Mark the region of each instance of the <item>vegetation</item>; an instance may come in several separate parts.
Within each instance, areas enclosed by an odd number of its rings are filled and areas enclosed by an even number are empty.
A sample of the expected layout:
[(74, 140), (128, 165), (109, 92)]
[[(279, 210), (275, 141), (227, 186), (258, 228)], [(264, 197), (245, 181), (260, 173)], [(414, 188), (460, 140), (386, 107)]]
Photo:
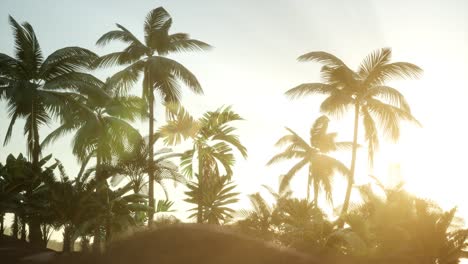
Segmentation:
[[(180, 63), (167, 57), (172, 52), (206, 50), (211, 46), (184, 33), (169, 34), (173, 19), (163, 7), (149, 11), (144, 26), (144, 42), (138, 39), (122, 25), (100, 37), (96, 45), (105, 45), (112, 41), (122, 41), (126, 46), (123, 50), (99, 57), (91, 51), (76, 46), (59, 49), (44, 59), (32, 26), (27, 23), (20, 24), (10, 17), (15, 44), (13, 57), (0, 52), (0, 100), (6, 101), (10, 124), (6, 130), (5, 145), (11, 137), (15, 121), (20, 118), (26, 119), (24, 131), (28, 156), (10, 154), (0, 166), (0, 231), (45, 248), (52, 232), (63, 232), (63, 252), (73, 251), (78, 240), (83, 250), (100, 250), (117, 236), (153, 223), (155, 213), (174, 212), (174, 199), (165, 184), (169, 181), (183, 186), (185, 195), (181, 200), (193, 204), (191, 217), (198, 223), (224, 225), (237, 231), (311, 254), (390, 262), (451, 264), (466, 256), (468, 230), (459, 223), (455, 208), (446, 212), (433, 202), (415, 196), (405, 191), (402, 184), (394, 187), (383, 186), (376, 178), (373, 184), (354, 186), (357, 147), (367, 148), (370, 167), (379, 145), (378, 126), (386, 137), (394, 141), (399, 140), (401, 120), (419, 124), (413, 116), (408, 102), (398, 90), (387, 85), (388, 81), (398, 78), (416, 78), (423, 72), (418, 66), (407, 62), (390, 62), (392, 49), (386, 48), (371, 52), (355, 72), (334, 55), (324, 52), (310, 52), (299, 57), (299, 61), (314, 61), (324, 64), (321, 69), (322, 83), (304, 83), (285, 92), (288, 97), (295, 98), (311, 94), (327, 95), (319, 107), (323, 114), (312, 125), (307, 140), (291, 129), (275, 144), (285, 149), (272, 157), (268, 165), (291, 159), (294, 164), (280, 179), (278, 192), (264, 185), (272, 199), (267, 199), (260, 192), (249, 195), (251, 209), (235, 210), (233, 205), (239, 201), (240, 194), (233, 176), (236, 156), (247, 158), (247, 150), (236, 132), (235, 123), (244, 119), (230, 107), (220, 107), (195, 119), (181, 103), (181, 84), (199, 94), (204, 92), (196, 76)], [(44, 150), (66, 134), (72, 134), (71, 149), (81, 167), (77, 174), (69, 177), (61, 161), (44, 155)], [(354, 110), (353, 142), (336, 142), (337, 133), (328, 132), (331, 117), (339, 117), (350, 109)], [(347, 189), (341, 212), (337, 216), (325, 213), (334, 209), (319, 206), (319, 198), (323, 197), (333, 206), (333, 178), (337, 173), (347, 178)], [(296, 198), (290, 187), (291, 179), (306, 170), (306, 199)], [(104, 81), (92, 76), (96, 67), (125, 66)], [(166, 111), (167, 120), (156, 128), (154, 109), (158, 99)], [(153, 225), (157, 227), (182, 222), (175, 218), (161, 213)], [(349, 168), (333, 154), (337, 151), (350, 151), (351, 163)], [(139, 120), (148, 121), (148, 135), (141, 135), (133, 124)], [(57, 125), (40, 143), (39, 131), (43, 125)], [(141, 78), (143, 84), (141, 97), (133, 96), (130, 92)], [(154, 182), (160, 186), (165, 198), (155, 202)], [(351, 201), (351, 192), (354, 187), (359, 191), (361, 201)], [(167, 146), (187, 149), (180, 154)], [(361, 126), (365, 145), (359, 144)], [(157, 143), (165, 146), (155, 151)], [(311, 186), (314, 197), (310, 201)], [(13, 221), (5, 221), (7, 214)]]

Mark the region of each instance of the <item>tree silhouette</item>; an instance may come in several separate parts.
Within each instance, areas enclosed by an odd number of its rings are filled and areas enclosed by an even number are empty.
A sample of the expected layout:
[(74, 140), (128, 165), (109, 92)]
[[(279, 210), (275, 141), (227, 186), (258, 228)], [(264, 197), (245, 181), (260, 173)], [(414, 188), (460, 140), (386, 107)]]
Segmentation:
[(314, 61), (324, 64), (320, 72), (324, 83), (304, 83), (287, 91), (286, 95), (293, 99), (305, 95), (322, 94), (327, 96), (320, 106), (320, 111), (333, 116), (340, 116), (350, 107), (354, 107), (354, 126), (352, 156), (348, 184), (344, 204), (342, 208), (342, 215), (346, 214), (348, 208), (355, 176), (356, 154), (358, 143), (359, 120), (361, 116), (364, 127), (364, 136), (368, 146), (369, 160), (372, 167), (374, 154), (380, 144), (377, 132), (377, 124), (380, 124), (385, 136), (396, 142), (400, 135), (400, 121), (418, 122), (411, 114), (410, 107), (403, 95), (396, 89), (385, 84), (388, 81), (403, 78), (418, 78), (423, 71), (417, 66), (407, 62), (390, 62), (392, 53), (390, 48), (382, 48), (371, 53), (363, 60), (357, 72), (351, 70), (343, 61), (331, 54), (322, 51), (306, 53), (298, 58), (299, 61)]
[[(191, 38), (185, 33), (168, 34), (172, 24), (172, 18), (164, 8), (158, 7), (147, 14), (144, 26), (145, 37), (143, 43), (122, 25), (117, 24), (118, 30), (109, 31), (99, 38), (97, 42), (98, 45), (105, 45), (111, 41), (118, 40), (128, 45), (124, 50), (102, 56), (97, 62), (97, 66), (130, 65), (115, 74), (111, 79), (113, 86), (122, 91), (129, 90), (143, 74), (143, 82), (142, 97), (147, 100), (149, 108), (149, 142), (154, 142), (154, 106), (155, 98), (154, 93), (158, 93), (164, 102), (179, 102), (181, 97), (180, 81), (194, 92), (199, 94), (203, 92), (197, 78), (186, 68), (181, 64), (164, 56), (174, 52), (202, 50), (210, 48), (208, 44)], [(154, 208), (154, 174), (153, 161), (154, 145), (149, 143), (149, 185), (150, 207)], [(153, 219), (153, 212), (149, 212), (149, 225)]]
[(318, 201), (319, 189), (323, 189), (328, 200), (332, 202), (332, 182), (331, 180), (336, 170), (347, 177), (349, 171), (346, 166), (336, 159), (327, 155), (327, 153), (341, 149), (349, 148), (352, 144), (348, 142), (335, 142), (336, 133), (327, 133), (329, 119), (325, 116), (321, 116), (315, 121), (310, 130), (310, 137), (308, 141), (304, 140), (295, 132), (287, 127), (289, 134), (279, 139), (275, 146), (283, 146), (287, 144), (286, 150), (274, 156), (267, 164), (270, 165), (288, 159), (299, 159), (299, 162), (294, 165), (284, 176), (281, 181), (280, 188), (280, 192), (285, 186), (289, 186), (290, 181), (304, 166), (308, 165), (307, 196), (306, 200), (309, 201), (310, 185), (313, 185), (314, 191), (314, 202), (317, 206)]

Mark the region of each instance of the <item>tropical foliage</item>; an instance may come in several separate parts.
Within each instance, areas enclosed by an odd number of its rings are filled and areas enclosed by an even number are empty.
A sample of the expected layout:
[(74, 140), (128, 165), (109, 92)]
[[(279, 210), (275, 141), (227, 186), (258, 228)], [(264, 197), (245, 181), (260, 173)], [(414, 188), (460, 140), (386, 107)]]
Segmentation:
[[(193, 73), (176, 61), (165, 57), (170, 53), (186, 51), (192, 51), (209, 49), (209, 45), (201, 41), (192, 39), (185, 33), (170, 34), (169, 31), (172, 25), (172, 19), (169, 13), (161, 6), (149, 12), (144, 23), (144, 42), (140, 40), (122, 25), (116, 24), (118, 29), (107, 32), (98, 39), (96, 45), (105, 45), (112, 41), (120, 41), (128, 45), (124, 50), (108, 54), (101, 57), (96, 61), (96, 66), (103, 67), (117, 65), (129, 65), (122, 70), (113, 75), (110, 79), (111, 85), (120, 92), (127, 92), (138, 80), (143, 75), (142, 97), (147, 101), (149, 109), (149, 140), (148, 149), (149, 165), (148, 169), (150, 206), (154, 208), (154, 170), (153, 166), (154, 142), (154, 115), (155, 93), (159, 95), (161, 101), (166, 102), (179, 103), (181, 98), (181, 88), (179, 82), (183, 83), (195, 93), (203, 93), (201, 86)], [(149, 225), (152, 221), (154, 212), (150, 211)]]
[[(179, 62), (166, 57), (176, 52), (208, 50), (211, 46), (184, 33), (170, 33), (172, 18), (164, 8), (158, 7), (150, 11), (144, 22), (144, 39), (140, 40), (124, 26), (116, 24), (117, 28), (106, 33), (97, 40), (99, 47), (118, 40), (125, 45), (122, 50), (101, 56), (80, 47), (64, 47), (44, 58), (32, 25), (9, 18), (14, 40), (14, 56), (0, 53), (0, 100), (6, 103), (9, 120), (4, 143), (10, 140), (17, 120), (25, 119), (24, 131), (27, 155), (8, 155), (4, 163), (0, 163), (0, 232), (45, 247), (53, 232), (63, 232), (63, 252), (73, 251), (78, 241), (84, 250), (101, 250), (115, 238), (152, 223), (157, 227), (184, 222), (171, 214), (177, 211), (178, 199), (193, 205), (188, 211), (190, 218), (201, 224), (225, 225), (238, 232), (317, 256), (344, 258), (346, 262), (377, 263), (453, 264), (466, 257), (468, 231), (456, 214), (456, 208), (445, 211), (432, 201), (418, 197), (405, 191), (402, 184), (391, 187), (385, 186), (374, 177), (374, 183), (354, 187), (358, 142), (363, 139), (371, 168), (380, 142), (380, 134), (394, 141), (399, 139), (402, 120), (418, 124), (405, 97), (387, 83), (395, 79), (420, 77), (422, 70), (409, 62), (391, 62), (392, 49), (384, 48), (373, 52), (365, 58), (356, 71), (350, 69), (342, 60), (327, 52), (310, 52), (299, 57), (299, 61), (314, 61), (322, 64), (322, 83), (305, 83), (286, 91), (289, 98), (318, 94), (327, 96), (318, 109), (324, 114), (313, 123), (307, 139), (290, 129), (275, 144), (283, 150), (271, 158), (268, 165), (289, 160), (294, 163), (285, 174), (280, 174), (278, 192), (267, 186), (259, 192), (248, 195), (251, 204), (250, 208), (236, 211), (234, 205), (243, 198), (234, 178), (236, 157), (247, 158), (247, 149), (242, 143), (234, 124), (244, 119), (230, 107), (220, 107), (195, 119), (181, 103), (182, 88), (186, 87), (197, 94), (203, 93), (200, 83), (194, 74)], [(51, 155), (41, 156), (47, 147), (54, 151), (53, 145), (67, 134), (71, 136), (71, 151), (81, 168), (75, 175), (69, 177), (63, 164)], [(354, 115), (353, 142), (337, 142), (337, 133), (327, 131), (333, 117), (340, 117), (350, 109)], [(337, 173), (347, 178), (347, 188), (341, 213), (333, 214), (334, 178)], [(290, 187), (291, 180), (302, 175), (307, 178), (305, 199), (297, 196)], [(92, 76), (95, 69), (112, 66), (124, 66), (104, 81)], [(334, 156), (336, 151), (350, 151), (351, 160), (350, 169)], [(155, 126), (155, 105), (164, 106), (167, 120)], [(148, 135), (140, 135), (136, 122), (148, 122)], [(40, 133), (45, 125), (54, 127), (41, 143)], [(135, 96), (132, 89), (142, 80), (141, 97)], [(353, 187), (359, 191), (360, 201), (350, 200)], [(174, 189), (182, 185), (185, 196), (173, 195)], [(161, 195), (155, 195), (154, 183), (161, 187)], [(319, 207), (321, 199), (329, 201), (326, 207)], [(313, 200), (309, 199), (312, 186)]]
[(405, 78), (416, 78), (421, 75), (422, 69), (412, 63), (404, 62), (390, 62), (392, 53), (391, 49), (385, 48), (375, 51), (368, 55), (362, 62), (357, 71), (353, 71), (341, 60), (332, 54), (320, 51), (310, 52), (299, 57), (298, 61), (315, 61), (324, 65), (321, 69), (322, 83), (304, 83), (287, 91), (286, 95), (292, 98), (297, 98), (305, 95), (322, 94), (327, 96), (320, 106), (321, 111), (332, 116), (340, 117), (350, 107), (354, 108), (354, 125), (352, 154), (348, 186), (342, 211), (342, 215), (346, 214), (349, 205), (354, 178), (356, 162), (356, 153), (358, 146), (359, 119), (361, 116), (364, 129), (364, 136), (367, 143), (369, 161), (372, 167), (375, 152), (378, 148), (379, 144), (377, 125), (380, 124), (385, 136), (396, 142), (400, 135), (400, 121), (408, 121), (418, 124), (420, 123), (412, 116), (410, 107), (404, 96), (395, 88), (386, 85), (387, 81)]
[(332, 178), (336, 170), (346, 176), (350, 173), (344, 164), (338, 160), (327, 155), (327, 153), (341, 149), (350, 147), (352, 143), (346, 142), (335, 142), (336, 133), (327, 133), (329, 119), (325, 116), (320, 116), (314, 123), (310, 131), (310, 139), (307, 141), (301, 138), (297, 133), (286, 127), (290, 134), (284, 136), (277, 141), (276, 146), (281, 146), (288, 144), (284, 151), (274, 156), (267, 164), (270, 165), (286, 159), (300, 159), (283, 177), (280, 186), (280, 191), (284, 189), (295, 175), (305, 166), (308, 165), (308, 172), (306, 200), (309, 200), (310, 186), (313, 185), (314, 193), (314, 203), (318, 206), (318, 197), (320, 189), (323, 189), (328, 200), (332, 203)]

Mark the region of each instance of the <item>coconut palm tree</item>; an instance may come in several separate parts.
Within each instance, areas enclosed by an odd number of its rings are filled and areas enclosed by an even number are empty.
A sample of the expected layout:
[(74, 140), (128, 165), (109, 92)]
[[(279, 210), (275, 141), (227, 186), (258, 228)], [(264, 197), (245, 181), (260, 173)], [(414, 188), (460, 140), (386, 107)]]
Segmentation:
[(387, 81), (404, 78), (418, 78), (423, 71), (417, 66), (407, 62), (390, 62), (392, 53), (390, 48), (382, 48), (371, 53), (361, 63), (357, 71), (353, 71), (341, 60), (332, 54), (320, 51), (307, 53), (299, 57), (298, 61), (314, 61), (324, 64), (320, 72), (324, 83), (304, 83), (287, 91), (286, 95), (292, 98), (301, 97), (305, 95), (322, 94), (327, 96), (320, 106), (321, 112), (338, 117), (342, 115), (348, 108), (352, 107), (354, 111), (354, 123), (352, 155), (347, 190), (342, 210), (342, 216), (346, 213), (348, 208), (355, 174), (356, 158), (358, 143), (359, 120), (361, 116), (364, 129), (364, 137), (367, 143), (369, 162), (372, 167), (374, 154), (379, 145), (377, 123), (380, 125), (385, 136), (393, 141), (398, 141), (400, 134), (400, 121), (407, 121), (418, 123), (411, 113), (410, 107), (404, 96), (396, 89), (387, 85)]
[[(181, 89), (178, 83), (181, 81), (194, 92), (201, 94), (203, 91), (196, 77), (186, 68), (181, 64), (164, 56), (174, 52), (204, 50), (210, 48), (208, 44), (191, 38), (185, 33), (168, 34), (172, 23), (172, 18), (164, 8), (158, 7), (148, 13), (144, 26), (145, 40), (141, 41), (122, 25), (117, 24), (117, 29), (106, 33), (98, 39), (97, 44), (102, 46), (112, 41), (118, 40), (128, 45), (124, 50), (108, 54), (101, 57), (96, 66), (102, 67), (116, 65), (130, 65), (115, 74), (111, 79), (119, 90), (127, 90), (138, 81), (139, 77), (143, 75), (143, 83), (142, 96), (147, 100), (149, 108), (149, 142), (154, 142), (154, 111), (155, 93), (159, 94), (162, 101), (169, 102), (179, 102), (181, 95)], [(150, 183), (149, 187), (150, 205), (154, 209), (154, 170), (152, 166), (153, 161), (154, 145), (149, 143), (149, 161), (150, 166), (149, 173)], [(154, 212), (149, 212), (149, 225), (152, 221)]]
[(128, 122), (136, 121), (141, 115), (145, 108), (145, 104), (143, 100), (135, 96), (121, 96), (114, 92), (109, 85), (109, 82), (101, 83), (102, 90), (107, 94), (108, 98), (96, 100), (90, 97), (90, 98), (79, 100), (83, 107), (74, 111), (69, 111), (61, 117), (62, 124), (45, 138), (41, 145), (44, 147), (58, 139), (60, 137), (75, 130), (75, 134), (72, 142), (73, 152), (80, 162), (84, 164), (89, 161), (90, 157), (96, 157), (96, 179), (101, 182), (107, 179), (105, 173), (102, 169), (105, 164), (109, 164), (112, 160), (131, 146), (133, 146), (142, 139), (137, 130), (131, 126)]
[[(50, 123), (51, 119), (60, 115), (68, 109), (79, 107), (75, 99), (91, 94), (95, 97), (101, 95), (96, 77), (79, 71), (88, 69), (97, 56), (89, 50), (77, 47), (66, 47), (56, 51), (44, 58), (37, 38), (32, 26), (27, 22), (20, 24), (11, 15), (9, 18), (15, 41), (15, 57), (0, 53), (0, 99), (6, 100), (8, 107), (8, 114), (11, 120), (6, 133), (4, 144), (8, 143), (11, 137), (14, 125), (18, 118), (25, 118), (24, 132), (27, 136), (27, 150), (34, 168), (33, 173), (40, 175), (39, 161), (41, 152), (39, 130), (41, 126)], [(30, 227), (32, 234), (32, 243), (39, 244), (41, 240), (39, 236), (40, 226), (33, 220)]]
[[(243, 119), (229, 107), (220, 108), (215, 111), (206, 112), (200, 119), (194, 119), (182, 106), (175, 104), (168, 104), (167, 108), (169, 112), (174, 118), (158, 130), (166, 143), (171, 145), (180, 143), (183, 139), (192, 138), (193, 148), (183, 153), (181, 160), (182, 172), (190, 178), (194, 176), (198, 179), (198, 192), (203, 193), (203, 188), (207, 185), (210, 177), (214, 175), (222, 175), (221, 168), (225, 171), (224, 175), (230, 179), (233, 173), (232, 170), (235, 160), (233, 153), (233, 148), (239, 151), (241, 155), (245, 158), (247, 157), (247, 149), (241, 143), (237, 135), (233, 134), (235, 128), (229, 125), (231, 122)], [(204, 220), (203, 213), (203, 205), (199, 204), (197, 216), (197, 222), (200, 223)], [(196, 173), (194, 169), (195, 165), (198, 170)]]
[(275, 146), (282, 146), (288, 144), (284, 151), (274, 156), (267, 164), (270, 165), (288, 159), (300, 159), (283, 177), (280, 184), (280, 192), (286, 187), (294, 176), (304, 167), (308, 165), (307, 196), (306, 200), (309, 201), (310, 185), (313, 185), (314, 193), (314, 203), (318, 204), (318, 197), (320, 189), (323, 189), (328, 200), (332, 202), (332, 188), (331, 179), (336, 171), (346, 176), (348, 175), (349, 171), (343, 163), (336, 159), (327, 155), (327, 153), (341, 149), (349, 148), (352, 144), (348, 142), (335, 142), (336, 133), (327, 133), (329, 119), (325, 116), (320, 116), (314, 123), (310, 131), (310, 139), (307, 141), (302, 138), (295, 132), (287, 127), (289, 134), (279, 139)]
[[(96, 165), (95, 176), (97, 183), (96, 188), (100, 196), (110, 197), (111, 192), (107, 185), (107, 180), (110, 175), (104, 169), (106, 165), (111, 163), (112, 159), (124, 152), (126, 148), (133, 145), (141, 139), (139, 132), (126, 121), (134, 121), (140, 117), (145, 105), (141, 98), (133, 96), (121, 96), (113, 91), (110, 87), (108, 82), (102, 85), (102, 89), (108, 96), (108, 98), (96, 100), (93, 97), (80, 100), (84, 107), (75, 111), (69, 111), (61, 117), (62, 124), (45, 138), (42, 144), (44, 146), (51, 143), (64, 134), (76, 131), (72, 142), (73, 149), (73, 153), (84, 166), (91, 156), (96, 158)], [(96, 233), (98, 230), (100, 226), (96, 225)], [(108, 198), (103, 201), (110, 201)]]
[(52, 117), (60, 116), (65, 111), (77, 105), (76, 98), (91, 94), (96, 95), (102, 95), (99, 86), (99, 80), (89, 74), (78, 71), (88, 69), (97, 56), (89, 50), (77, 47), (68, 47), (57, 50), (44, 59), (39, 43), (32, 26), (28, 23), (19, 24), (14, 18), (10, 16), (10, 23), (12, 27), (15, 40), (15, 54), (14, 58), (0, 52), (0, 99), (6, 100), (8, 105), (8, 113), (11, 120), (5, 138), (5, 144), (9, 141), (15, 121), (19, 118), (26, 118), (24, 130), (27, 135), (27, 149), (34, 167), (38, 166), (41, 150), (40, 145), (39, 128), (50, 122)]

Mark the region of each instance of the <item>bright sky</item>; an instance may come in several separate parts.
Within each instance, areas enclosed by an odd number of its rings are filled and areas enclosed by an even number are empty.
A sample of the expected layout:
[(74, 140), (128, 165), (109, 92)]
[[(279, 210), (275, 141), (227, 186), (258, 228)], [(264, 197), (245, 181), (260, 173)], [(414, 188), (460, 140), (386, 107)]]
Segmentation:
[[(188, 32), (195, 38), (208, 42), (215, 47), (211, 52), (189, 53), (173, 56), (196, 74), (203, 86), (206, 95), (197, 96), (185, 91), (183, 103), (196, 116), (225, 104), (231, 106), (247, 120), (237, 124), (242, 141), (250, 151), (248, 160), (239, 160), (234, 170), (236, 180), (245, 200), (237, 207), (246, 207), (245, 195), (259, 190), (261, 184), (276, 186), (278, 176), (288, 170), (288, 164), (266, 167), (267, 161), (280, 150), (273, 146), (277, 139), (285, 133), (284, 126), (288, 126), (306, 138), (311, 124), (319, 115), (319, 104), (323, 98), (310, 97), (295, 101), (288, 100), (284, 95), (285, 91), (301, 83), (319, 81), (319, 65), (312, 63), (298, 63), (295, 58), (307, 52), (321, 50), (333, 53), (355, 68), (369, 52), (382, 47), (393, 47), (394, 60), (412, 61), (426, 71), (422, 80), (397, 82), (391, 84), (403, 91), (412, 107), (414, 115), (422, 122), (423, 128), (405, 127), (400, 145), (384, 145), (376, 160), (374, 174), (387, 183), (389, 167), (400, 164), (402, 177), (410, 191), (437, 201), (446, 209), (458, 205), (461, 215), (468, 220), (468, 204), (464, 203), (468, 179), (466, 173), (464, 150), (468, 149), (468, 130), (464, 123), (468, 93), (466, 88), (468, 65), (468, 1), (461, 0), (372, 1), (368, 0), (292, 1), (246, 0), (224, 1), (151, 1), (147, 0), (131, 1), (112, 0), (104, 1), (50, 1), (2, 0), (0, 4), (0, 53), (13, 54), (13, 38), (7, 18), (9, 13), (19, 21), (28, 21), (33, 25), (45, 55), (65, 46), (79, 46), (91, 49), (100, 54), (118, 50), (121, 46), (115, 45), (104, 48), (95, 48), (94, 43), (102, 34), (115, 28), (114, 23), (120, 23), (141, 38), (143, 34), (143, 22), (147, 13), (155, 7), (164, 6), (174, 18), (172, 32)], [(74, 175), (78, 169), (75, 158), (71, 154), (68, 136), (43, 152), (52, 154), (64, 163), (70, 175)], [(17, 122), (11, 142), (0, 151), (0, 161), (4, 161), (8, 153), (25, 152), (22, 122)], [(352, 115), (339, 120), (333, 120), (332, 129), (339, 132), (339, 139), (348, 141), (352, 139)], [(358, 183), (368, 182), (365, 150), (359, 153)], [(5, 104), (0, 104), (0, 139), (4, 138), (8, 123)], [(335, 205), (339, 205), (343, 200), (345, 183), (337, 178), (335, 192)], [(293, 188), (300, 197), (305, 193), (305, 174), (293, 181)], [(179, 209), (188, 208), (180, 200), (181, 189), (173, 197)], [(99, 77), (104, 78), (112, 74), (113, 70), (99, 71)], [(54, 126), (40, 130), (43, 139)], [(349, 152), (339, 155), (349, 164)], [(187, 214), (181, 210), (177, 216), (182, 217)], [(163, 114), (160, 106), (156, 112)]]

